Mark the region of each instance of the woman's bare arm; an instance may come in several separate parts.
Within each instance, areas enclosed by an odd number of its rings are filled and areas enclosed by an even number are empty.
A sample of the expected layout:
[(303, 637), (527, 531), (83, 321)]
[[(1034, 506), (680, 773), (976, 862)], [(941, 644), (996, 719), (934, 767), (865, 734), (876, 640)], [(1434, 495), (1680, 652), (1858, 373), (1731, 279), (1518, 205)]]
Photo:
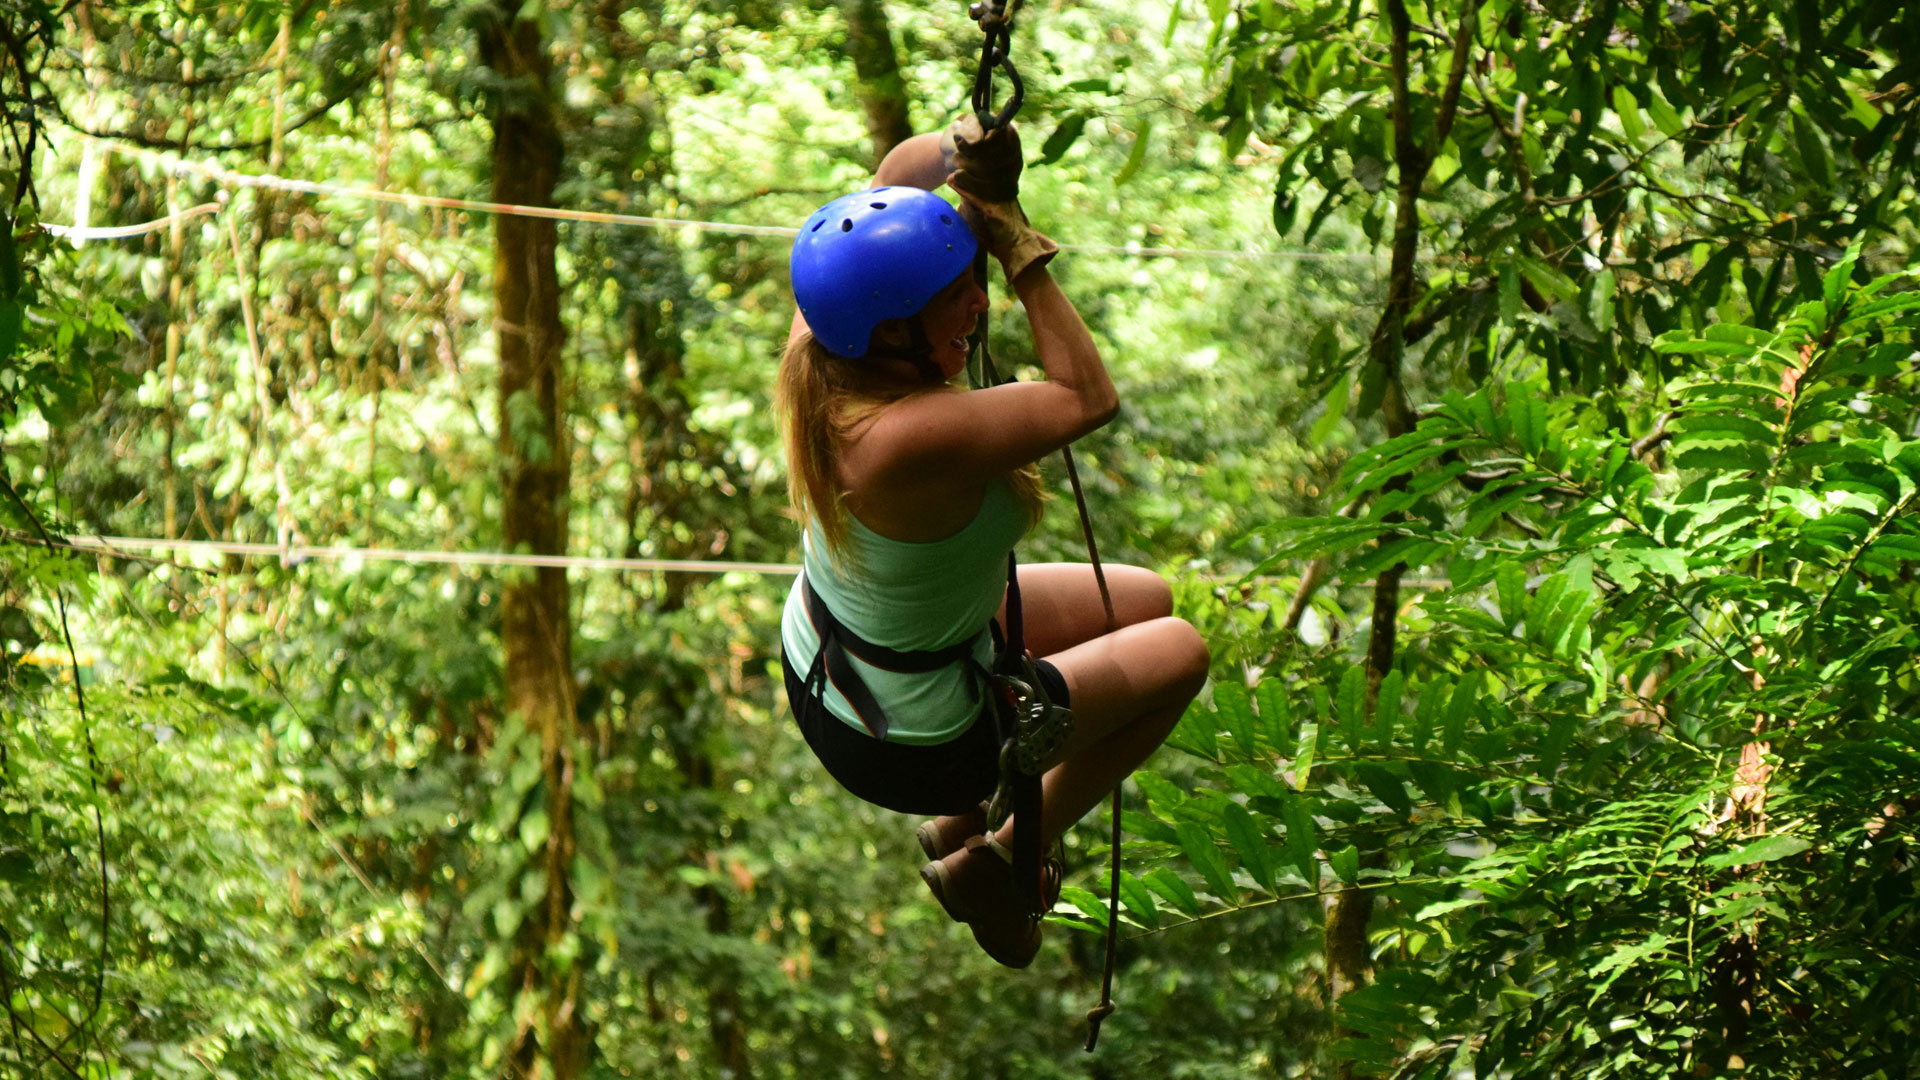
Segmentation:
[(1117, 392), (1095, 345), (1080, 316), (1044, 267), (1033, 267), (1014, 282), (1014, 288), (1028, 314), (1038, 357), (1047, 376), (1045, 381), (1013, 383), (966, 393), (927, 393), (909, 397), (884, 410), (861, 440), (860, 455), (875, 463), (879, 484), (932, 484), (967, 489), (1035, 461), (1109, 422), (1118, 411)]

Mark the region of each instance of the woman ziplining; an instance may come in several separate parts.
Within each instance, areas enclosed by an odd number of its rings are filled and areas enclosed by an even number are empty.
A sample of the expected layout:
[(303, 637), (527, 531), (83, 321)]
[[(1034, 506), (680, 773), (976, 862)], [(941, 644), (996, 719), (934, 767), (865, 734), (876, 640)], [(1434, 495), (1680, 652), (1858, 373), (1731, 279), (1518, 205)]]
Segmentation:
[[(983, 134), (975, 122), (943, 149), (937, 134), (909, 138), (883, 160), (871, 188), (828, 202), (805, 222), (790, 255), (797, 311), (778, 386), (794, 510), (803, 524), (803, 572), (789, 595), (782, 623), (784, 678), (796, 720), (821, 764), (849, 791), (884, 808), (934, 817), (917, 834), (929, 860), (920, 874), (941, 905), (1000, 964), (1024, 968), (1039, 950), (1042, 916), (1058, 894), (1057, 864), (1043, 889), (1038, 856), (1160, 745), (1205, 680), (1208, 650), (1193, 626), (1171, 615), (1171, 589), (1156, 573), (1137, 567), (1110, 567), (1112, 631), (1092, 564), (1050, 564), (1011, 572), (1011, 549), (1042, 513), (1036, 462), (1112, 419), (1118, 397), (1088, 330), (1047, 269), (1057, 246), (1030, 226), (1015, 196), (1020, 161), (1017, 134), (1005, 123)], [(950, 384), (968, 362), (967, 333), (988, 304), (972, 268), (980, 246), (995, 258), (1027, 313), (1044, 380), (965, 390)], [(932, 191), (946, 183), (962, 197), (959, 211)]]

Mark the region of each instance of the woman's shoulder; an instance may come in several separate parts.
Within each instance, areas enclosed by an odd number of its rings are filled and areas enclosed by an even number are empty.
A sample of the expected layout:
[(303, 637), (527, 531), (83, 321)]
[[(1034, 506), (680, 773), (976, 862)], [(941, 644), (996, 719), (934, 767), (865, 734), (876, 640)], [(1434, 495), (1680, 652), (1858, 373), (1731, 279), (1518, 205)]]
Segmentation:
[(841, 459), (843, 466), (855, 469), (863, 477), (884, 476), (892, 466), (925, 450), (933, 414), (953, 408), (967, 392), (959, 387), (944, 385), (920, 388), (893, 400), (852, 407), (841, 419)]

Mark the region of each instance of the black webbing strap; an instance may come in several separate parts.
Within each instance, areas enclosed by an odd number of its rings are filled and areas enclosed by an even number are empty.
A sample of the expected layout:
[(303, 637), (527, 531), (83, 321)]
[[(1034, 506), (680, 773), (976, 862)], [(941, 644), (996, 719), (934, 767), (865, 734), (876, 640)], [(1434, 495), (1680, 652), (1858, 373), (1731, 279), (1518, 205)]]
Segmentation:
[[(1012, 790), (1012, 814), (1014, 825), (1012, 852), (1016, 887), (1032, 912), (1043, 914), (1046, 906), (1042, 895), (1043, 853), (1040, 840), (1043, 808), (1041, 776), (1024, 774), (1015, 766)], [(996, 658), (997, 671), (1002, 674), (1026, 675), (1023, 660), (1025, 653), (1023, 617), (1015, 554), (1009, 551), (1006, 598), (1006, 643)], [(1004, 718), (1005, 729), (996, 732), (998, 744), (1004, 748), (1015, 733), (1014, 726), (1018, 720), (1008, 703), (995, 703), (994, 716)]]
[(824, 701), (825, 685), (829, 677), (873, 737), (885, 740), (889, 726), (888, 717), (848, 658), (849, 654), (872, 666), (895, 672), (912, 674), (932, 672), (963, 661), (971, 661), (978, 635), (938, 650), (899, 650), (867, 641), (845, 626), (816, 594), (803, 574), (800, 579), (803, 599), (821, 645), (805, 682), (811, 692)]

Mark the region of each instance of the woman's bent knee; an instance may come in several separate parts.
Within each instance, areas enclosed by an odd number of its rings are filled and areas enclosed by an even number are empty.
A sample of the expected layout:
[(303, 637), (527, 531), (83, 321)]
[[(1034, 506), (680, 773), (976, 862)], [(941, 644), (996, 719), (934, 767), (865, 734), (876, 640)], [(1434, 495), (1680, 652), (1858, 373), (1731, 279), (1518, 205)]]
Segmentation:
[(1191, 686), (1191, 692), (1196, 694), (1207, 677), (1211, 661), (1210, 650), (1204, 638), (1192, 624), (1181, 618), (1170, 616), (1161, 621), (1168, 627), (1164, 632), (1170, 658), (1174, 661), (1180, 681)]
[(1147, 644), (1152, 656), (1156, 679), (1164, 690), (1160, 696), (1186, 701), (1198, 694), (1206, 679), (1210, 663), (1210, 652), (1204, 639), (1192, 624), (1179, 617), (1167, 616), (1155, 620), (1143, 626), (1152, 636)]
[(1129, 600), (1130, 618), (1123, 620), (1132, 622), (1146, 622), (1170, 616), (1173, 609), (1172, 589), (1167, 580), (1151, 569), (1129, 565), (1114, 568), (1124, 574), (1123, 590)]

